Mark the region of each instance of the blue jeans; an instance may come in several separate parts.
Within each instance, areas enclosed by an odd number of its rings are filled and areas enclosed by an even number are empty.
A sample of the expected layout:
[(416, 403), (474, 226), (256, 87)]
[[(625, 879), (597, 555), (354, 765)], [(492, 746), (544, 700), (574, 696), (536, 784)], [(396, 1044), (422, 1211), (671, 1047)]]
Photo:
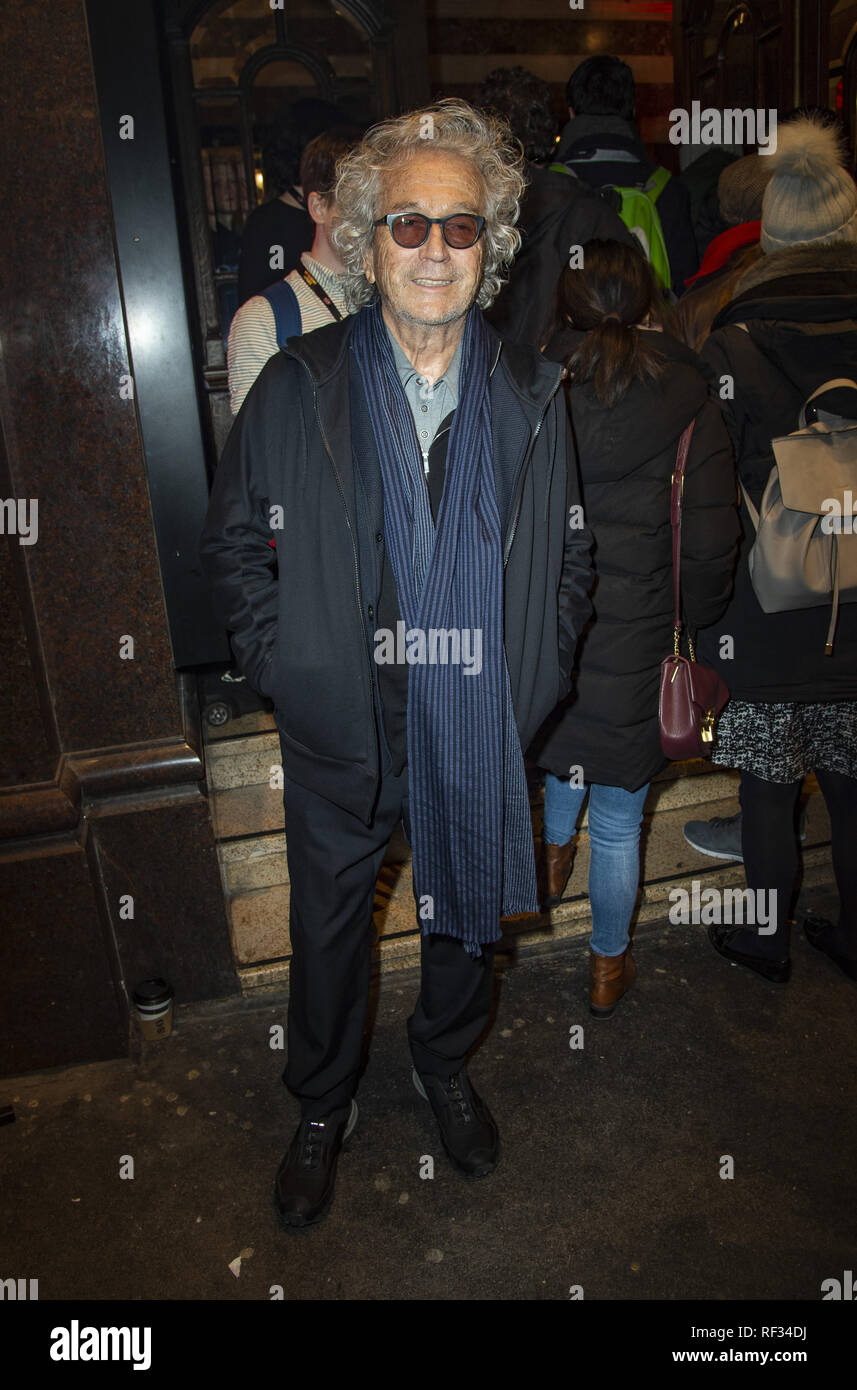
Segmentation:
[(595, 784), (573, 787), (565, 779), (546, 772), (543, 838), (548, 843), (563, 845), (572, 839), (585, 797), (589, 792), (589, 825), (590, 847), (589, 889), (592, 917), (591, 950), (597, 954), (615, 956), (622, 954), (629, 942), (628, 930), (637, 896), (640, 872), (639, 845), (643, 808), (649, 784), (632, 793), (618, 787)]

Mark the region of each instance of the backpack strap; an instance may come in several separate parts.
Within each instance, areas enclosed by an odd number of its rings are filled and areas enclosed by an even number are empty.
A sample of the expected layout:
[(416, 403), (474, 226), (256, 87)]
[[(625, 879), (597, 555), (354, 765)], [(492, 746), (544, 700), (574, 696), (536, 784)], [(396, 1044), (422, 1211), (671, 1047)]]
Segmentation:
[(274, 313), (276, 337), (278, 348), (283, 346), (288, 338), (302, 335), (302, 324), (300, 310), (295, 292), (286, 280), (281, 280), (263, 290), (260, 294), (267, 299)]
[(805, 402), (801, 410), (799, 418), (799, 429), (806, 429), (806, 412), (812, 401), (817, 397), (831, 390), (845, 387), (857, 391), (857, 383), (853, 379), (843, 378), (837, 378), (822, 383)]
[(659, 166), (650, 177), (643, 187), (643, 191), (650, 195), (651, 199), (655, 203), (664, 189), (671, 176), (670, 172), (666, 168)]
[(755, 530), (758, 532), (760, 521), (759, 513), (752, 501), (743, 482), (739, 479), (739, 485), (749, 514)]

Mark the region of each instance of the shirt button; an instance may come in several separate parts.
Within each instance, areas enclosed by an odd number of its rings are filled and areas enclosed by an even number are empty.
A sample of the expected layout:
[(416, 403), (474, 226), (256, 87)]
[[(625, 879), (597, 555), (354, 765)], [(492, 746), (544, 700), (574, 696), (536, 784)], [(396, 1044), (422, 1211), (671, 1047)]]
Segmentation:
[(423, 404), (421, 407), (421, 411), (424, 413), (427, 413), (428, 409), (427, 405)]
[(377, 532), (375, 538), (377, 543), (382, 544), (384, 538), (382, 532)]
[(368, 616), (371, 620), (374, 616), (374, 609), (372, 605), (368, 605)]
[(424, 430), (422, 431), (421, 432), (421, 437), (423, 438), (427, 438), (428, 434), (428, 432)]

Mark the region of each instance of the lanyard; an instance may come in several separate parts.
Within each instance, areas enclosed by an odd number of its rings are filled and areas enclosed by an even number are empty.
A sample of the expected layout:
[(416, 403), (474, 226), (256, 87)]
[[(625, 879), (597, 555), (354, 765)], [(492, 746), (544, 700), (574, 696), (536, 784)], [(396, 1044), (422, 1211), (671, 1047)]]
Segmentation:
[(326, 292), (322, 288), (319, 283), (306, 267), (300, 265), (299, 270), (305, 282), (309, 287), (325, 305), (336, 322), (342, 321), (343, 315)]

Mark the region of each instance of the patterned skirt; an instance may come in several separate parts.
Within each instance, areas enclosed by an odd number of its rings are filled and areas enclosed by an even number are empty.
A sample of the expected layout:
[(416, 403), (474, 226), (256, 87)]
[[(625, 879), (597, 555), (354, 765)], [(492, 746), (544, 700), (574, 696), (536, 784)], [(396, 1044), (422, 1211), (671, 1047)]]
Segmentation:
[(761, 703), (730, 700), (718, 721), (712, 762), (731, 768), (745, 770), (768, 781), (783, 783), (799, 781), (810, 772), (820, 768), (857, 779), (857, 701), (810, 703)]

